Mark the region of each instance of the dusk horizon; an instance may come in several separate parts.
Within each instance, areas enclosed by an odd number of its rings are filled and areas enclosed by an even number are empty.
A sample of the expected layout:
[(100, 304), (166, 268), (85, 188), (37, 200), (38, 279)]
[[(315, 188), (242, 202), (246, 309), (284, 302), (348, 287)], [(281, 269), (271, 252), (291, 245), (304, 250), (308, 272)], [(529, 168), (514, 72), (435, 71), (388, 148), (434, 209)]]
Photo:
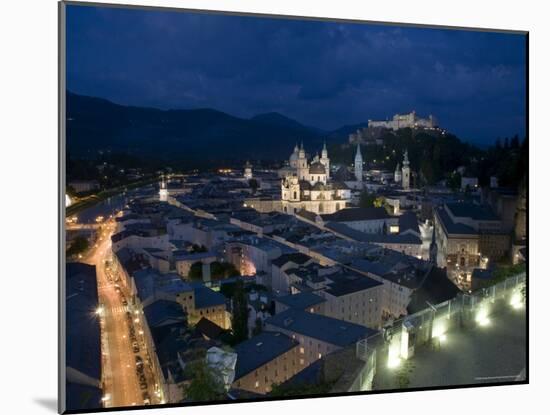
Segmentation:
[(103, 98), (122, 105), (168, 109), (210, 108), (247, 119), (259, 114), (278, 112), (305, 125), (328, 131), (374, 119), (386, 120), (394, 115), (414, 111), (424, 116), (432, 114), (449, 130), (465, 141), (487, 146), (493, 144), (497, 138), (525, 136), (526, 89), (525, 56), (525, 39), (523, 35), (433, 28), (307, 20), (201, 13), (80, 6), (69, 6), (67, 85), (74, 93)]

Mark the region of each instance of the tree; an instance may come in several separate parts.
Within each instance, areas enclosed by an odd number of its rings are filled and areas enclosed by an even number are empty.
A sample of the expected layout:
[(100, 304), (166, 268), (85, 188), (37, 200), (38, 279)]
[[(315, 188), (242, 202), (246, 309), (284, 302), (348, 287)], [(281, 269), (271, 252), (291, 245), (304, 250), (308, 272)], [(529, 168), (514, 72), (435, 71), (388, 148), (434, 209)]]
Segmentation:
[(202, 281), (202, 263), (200, 262), (196, 262), (191, 265), (188, 275), (188, 278), (195, 281)]
[(376, 197), (374, 201), (373, 202), (373, 206), (376, 207), (383, 207), (385, 202), (385, 199), (382, 197)]
[(263, 326), (262, 321), (260, 318), (256, 318), (255, 323), (255, 327), (253, 328), (252, 335), (255, 336), (261, 333), (263, 329)]
[(239, 275), (239, 272), (232, 263), (226, 262), (220, 262), (216, 261), (211, 264), (211, 273), (212, 279), (218, 280), (227, 278), (232, 276)]
[(362, 208), (373, 207), (376, 199), (376, 197), (368, 192), (369, 191), (363, 190), (360, 195), (359, 206)]
[(207, 249), (207, 248), (201, 245), (197, 244), (193, 244), (191, 249), (190, 253), (200, 253), (209, 251)]
[(252, 190), (252, 193), (256, 193), (257, 189), (258, 189), (259, 185), (258, 181), (255, 179), (253, 178), (248, 181), (248, 183), (249, 185)]
[(460, 188), (461, 184), (461, 178), (460, 174), (456, 173), (452, 173), (447, 179), (447, 187), (448, 187), (454, 191), (458, 190)]
[(214, 369), (207, 365), (206, 361), (203, 358), (190, 363), (185, 368), (185, 372), (188, 377), (192, 379), (190, 383), (183, 386), (184, 393), (187, 399), (191, 401), (213, 401), (226, 399), (226, 392), (220, 374)]
[(243, 281), (240, 280), (236, 282), (232, 298), (232, 329), (235, 342), (236, 343), (242, 342), (248, 338), (248, 308), (247, 297)]
[(517, 134), (513, 136), (510, 142), (510, 147), (513, 149), (518, 149), (520, 145), (519, 142), (519, 138)]
[(89, 246), (89, 244), (88, 239), (83, 236), (77, 236), (73, 241), (71, 245), (68, 249), (66, 253), (67, 257), (75, 256), (87, 250)]
[(329, 393), (335, 382), (319, 381), (321, 382), (311, 383), (301, 382), (297, 383), (273, 384), (272, 389), (269, 395), (273, 397), (296, 396), (323, 395)]

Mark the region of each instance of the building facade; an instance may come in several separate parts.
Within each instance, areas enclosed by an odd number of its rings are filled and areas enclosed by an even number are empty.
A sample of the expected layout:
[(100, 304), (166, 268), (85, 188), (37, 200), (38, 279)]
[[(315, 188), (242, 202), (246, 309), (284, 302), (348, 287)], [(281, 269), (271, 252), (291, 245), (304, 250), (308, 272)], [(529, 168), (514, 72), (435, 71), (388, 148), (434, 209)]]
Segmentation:
[(278, 172), (281, 177), (281, 210), (285, 213), (292, 214), (300, 210), (305, 210), (317, 213), (332, 213), (344, 208), (351, 199), (351, 193), (348, 187), (343, 183), (330, 180), (330, 161), (325, 144), (323, 148), (321, 157), (316, 156), (309, 162), (302, 144), (299, 149), (297, 145), (289, 159), (289, 166), (285, 167)]

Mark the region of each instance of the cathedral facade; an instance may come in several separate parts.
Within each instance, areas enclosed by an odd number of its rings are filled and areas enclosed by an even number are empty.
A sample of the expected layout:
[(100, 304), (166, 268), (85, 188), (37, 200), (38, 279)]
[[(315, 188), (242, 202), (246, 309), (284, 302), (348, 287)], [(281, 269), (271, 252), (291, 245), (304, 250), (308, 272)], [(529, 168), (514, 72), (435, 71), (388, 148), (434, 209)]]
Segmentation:
[(346, 207), (351, 198), (351, 191), (344, 183), (332, 181), (330, 177), (330, 161), (325, 143), (320, 157), (318, 153), (310, 162), (302, 144), (299, 148), (297, 144), (289, 159), (289, 165), (278, 171), (281, 178), (281, 208), (283, 212), (291, 214), (301, 210), (322, 214), (335, 212)]

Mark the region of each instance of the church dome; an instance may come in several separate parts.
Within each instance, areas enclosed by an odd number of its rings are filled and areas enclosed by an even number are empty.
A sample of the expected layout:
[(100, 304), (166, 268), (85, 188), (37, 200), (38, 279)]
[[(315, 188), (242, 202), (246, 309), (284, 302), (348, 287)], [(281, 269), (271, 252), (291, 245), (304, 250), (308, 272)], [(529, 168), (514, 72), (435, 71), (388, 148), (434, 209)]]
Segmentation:
[(319, 162), (315, 162), (311, 164), (309, 171), (310, 174), (326, 174), (326, 169), (324, 165)]

